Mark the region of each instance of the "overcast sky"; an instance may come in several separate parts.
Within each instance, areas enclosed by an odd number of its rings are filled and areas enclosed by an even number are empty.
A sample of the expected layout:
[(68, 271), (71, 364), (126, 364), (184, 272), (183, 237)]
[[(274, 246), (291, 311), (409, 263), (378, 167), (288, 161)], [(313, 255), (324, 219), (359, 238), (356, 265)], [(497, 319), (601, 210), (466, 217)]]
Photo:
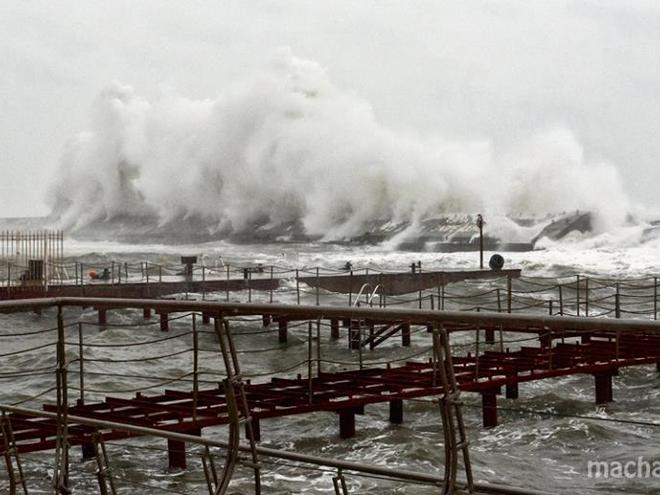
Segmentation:
[(167, 1), (49, 1), (3, 0), (0, 5), (0, 216), (45, 214), (44, 193), (56, 170), (66, 140), (88, 127), (91, 106), (97, 94), (113, 80), (129, 85), (148, 99), (167, 88), (194, 99), (215, 97), (233, 83), (249, 77), (269, 62), (278, 48), (287, 45), (296, 56), (319, 62), (337, 86), (370, 102), (379, 121), (388, 127), (425, 136), (434, 135), (460, 140), (488, 140), (496, 146), (510, 146), (543, 129), (560, 126), (572, 131), (583, 145), (587, 159), (615, 163), (632, 198), (660, 208), (660, 166), (660, 2), (654, 1), (398, 1)]

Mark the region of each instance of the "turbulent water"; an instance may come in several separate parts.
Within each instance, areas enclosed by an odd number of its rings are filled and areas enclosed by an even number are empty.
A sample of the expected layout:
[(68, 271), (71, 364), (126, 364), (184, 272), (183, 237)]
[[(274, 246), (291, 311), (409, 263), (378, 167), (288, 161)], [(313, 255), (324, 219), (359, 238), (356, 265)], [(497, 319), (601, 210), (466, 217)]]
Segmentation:
[[(657, 444), (660, 426), (608, 422), (600, 419), (619, 419), (660, 423), (660, 377), (653, 366), (624, 369), (614, 381), (614, 403), (599, 411), (593, 404), (594, 387), (592, 376), (574, 376), (522, 384), (518, 401), (500, 398), (500, 426), (483, 430), (479, 396), (464, 393), (465, 411), (475, 475), (478, 480), (563, 494), (660, 493), (660, 479), (593, 480), (587, 476), (587, 460), (625, 461), (638, 459), (660, 460)], [(339, 440), (337, 415), (322, 413), (261, 421), (263, 444), (306, 453), (441, 474), (443, 457), (439, 411), (434, 405), (423, 401), (405, 403), (403, 425), (391, 426), (386, 405), (367, 406), (365, 416), (357, 416), (357, 435), (349, 440)], [(348, 260), (356, 267), (406, 270), (411, 262), (421, 261), (424, 270), (474, 268), (478, 262), (478, 253), (442, 254), (389, 251), (376, 247), (351, 247), (320, 244), (290, 245), (234, 245), (218, 243), (195, 246), (138, 246), (109, 243), (66, 242), (66, 254), (90, 267), (101, 267), (111, 262), (178, 264), (180, 254), (201, 255), (210, 267), (220, 259), (235, 266), (255, 263), (311, 269), (318, 266), (340, 269)], [(133, 359), (185, 350), (191, 344), (185, 338), (154, 344), (147, 350), (129, 344), (163, 337), (157, 325), (134, 328), (130, 325), (144, 322), (136, 311), (118, 311), (110, 314), (111, 329), (99, 333), (93, 325), (85, 326), (86, 343), (96, 345), (86, 350), (88, 376), (86, 381), (87, 401), (102, 395), (102, 391), (122, 391), (154, 384), (129, 375), (176, 377), (190, 370), (190, 355), (150, 362), (108, 363), (107, 359)], [(616, 236), (577, 239), (529, 253), (505, 253), (506, 267), (521, 267), (526, 277), (567, 277), (577, 273), (603, 277), (646, 277), (660, 274), (660, 246), (656, 243), (641, 244), (629, 241), (640, 233), (627, 230)], [(109, 445), (113, 474), (120, 481), (121, 493), (208, 493), (198, 457), (191, 456), (189, 471), (168, 472), (164, 440), (138, 439)], [(277, 346), (275, 333), (250, 333), (263, 330), (260, 320), (233, 323), (241, 350), (277, 349), (265, 352), (247, 352), (240, 355), (245, 374), (256, 374), (288, 368), (305, 359), (307, 348), (307, 325), (292, 328), (288, 346)], [(265, 493), (333, 493), (331, 475), (308, 467), (264, 463)], [(352, 474), (346, 476), (351, 493), (390, 494), (437, 493), (439, 489), (362, 477)], [(54, 376), (50, 373), (2, 381), (1, 402), (15, 402), (52, 387)], [(43, 315), (19, 314), (0, 316), (0, 335), (53, 327), (55, 313), (46, 310)], [(38, 493), (47, 493), (53, 466), (51, 453), (24, 455), (28, 485)], [(411, 348), (401, 348), (397, 341), (364, 353), (365, 361), (402, 357), (424, 350), (429, 344), (428, 336), (423, 332), (414, 334)], [(43, 350), (24, 355), (2, 357), (4, 370), (53, 367), (55, 355)], [(77, 450), (73, 451), (72, 481), (77, 493), (95, 493), (94, 463), (80, 463)], [(326, 330), (321, 342), (325, 359), (357, 362), (357, 351), (347, 351), (345, 340), (329, 341)], [(53, 335), (46, 333), (15, 339), (2, 338), (2, 354), (52, 341)], [(237, 493), (252, 493), (249, 470), (240, 469), (232, 486)], [(273, 295), (275, 302), (296, 302), (295, 283), (285, 283)], [(95, 321), (94, 311), (66, 310), (66, 322)], [(203, 353), (202, 369), (210, 373), (221, 369), (217, 354)], [(489, 287), (490, 281), (476, 284), (456, 284), (447, 288), (456, 294)], [(172, 322), (169, 336), (190, 331), (190, 317)], [(218, 345), (212, 333), (201, 334), (201, 348), (215, 351)], [(347, 304), (346, 296), (322, 293), (322, 303)], [(227, 438), (224, 428), (213, 428), (203, 433), (219, 439)], [(314, 303), (314, 291), (303, 291), (302, 302)], [(251, 293), (252, 300), (267, 300), (269, 293)], [(231, 300), (246, 300), (247, 293), (230, 293)], [(74, 363), (69, 371), (72, 384), (77, 380)], [(76, 327), (68, 331), (71, 342), (77, 341)], [(103, 373), (120, 373), (128, 376), (108, 378)], [(306, 373), (306, 365), (286, 373)], [(6, 486), (6, 472), (1, 470), (0, 481)], [(186, 388), (190, 385), (171, 384), (167, 388)], [(529, 413), (520, 410), (542, 411), (550, 414)], [(26, 404), (38, 407), (39, 400)], [(121, 347), (101, 347), (112, 343)], [(214, 295), (223, 300), (225, 293)]]

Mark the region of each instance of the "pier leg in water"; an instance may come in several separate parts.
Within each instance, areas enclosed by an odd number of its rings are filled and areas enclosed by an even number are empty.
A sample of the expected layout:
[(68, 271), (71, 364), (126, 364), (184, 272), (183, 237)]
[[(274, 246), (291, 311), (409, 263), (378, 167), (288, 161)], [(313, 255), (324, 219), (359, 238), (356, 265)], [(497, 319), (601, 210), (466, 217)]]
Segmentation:
[(271, 324), (272, 320), (272, 316), (270, 315), (265, 314), (263, 315), (262, 316), (262, 321), (263, 327), (267, 327)]
[(612, 401), (613, 400), (612, 385), (612, 373), (602, 373), (598, 374), (594, 374), (595, 382), (595, 401), (597, 405), (602, 405)]
[(288, 333), (288, 323), (286, 319), (282, 318), (281, 317), (278, 321), (278, 328), (279, 326), (278, 337), (279, 343), (287, 343)]
[(355, 434), (355, 410), (351, 408), (352, 409), (344, 409), (339, 411), (340, 433), (340, 438), (345, 439), (353, 437)]
[[(340, 337), (339, 328), (339, 320), (335, 319), (331, 319), (330, 321), (331, 333), (331, 338), (333, 339), (337, 339)], [(659, 365), (660, 367), (660, 362)]]
[(551, 336), (549, 332), (544, 332), (546, 333), (539, 334), (539, 339), (541, 348), (548, 348), (552, 347), (552, 340)]
[[(260, 421), (259, 418), (252, 416), (251, 423), (252, 421), (252, 429), (255, 443), (261, 441)], [(247, 423), (245, 423), (245, 436), (246, 440), (249, 440), (249, 436), (248, 427)]]
[(169, 328), (168, 313), (162, 312), (160, 314), (160, 327), (161, 331), (166, 332), (170, 329)]
[(82, 456), (82, 461), (86, 461), (89, 460), (94, 459), (96, 455), (93, 441), (89, 440), (91, 441), (86, 441), (81, 444)]
[(402, 346), (407, 347), (411, 345), (411, 340), (410, 323), (404, 323), (401, 328), (402, 336)]
[(399, 424), (403, 423), (403, 399), (394, 399), (389, 401), (389, 419), (391, 423), (395, 424)]
[(494, 427), (498, 425), (497, 408), (497, 397), (498, 389), (489, 390), (482, 393), (482, 406), (483, 426), (486, 428)]
[(210, 324), (210, 321), (211, 317), (209, 313), (202, 313), (202, 323), (205, 324)]
[(495, 344), (495, 333), (494, 329), (486, 329), (485, 332), (485, 338), (486, 344), (491, 345)]
[(98, 309), (98, 324), (102, 327), (106, 325), (107, 323), (107, 310), (103, 308), (99, 308), (101, 309)]
[[(168, 439), (168, 464), (170, 469), (187, 469), (186, 454), (186, 447), (185, 442), (177, 440)], [(201, 436), (201, 429), (196, 429), (196, 430), (185, 432), (191, 435)]]
[(519, 397), (519, 384), (517, 383), (511, 383), (506, 385), (506, 398), (509, 399), (518, 399)]
[(144, 308), (143, 311), (143, 318), (146, 319), (150, 319), (152, 315), (151, 308)]

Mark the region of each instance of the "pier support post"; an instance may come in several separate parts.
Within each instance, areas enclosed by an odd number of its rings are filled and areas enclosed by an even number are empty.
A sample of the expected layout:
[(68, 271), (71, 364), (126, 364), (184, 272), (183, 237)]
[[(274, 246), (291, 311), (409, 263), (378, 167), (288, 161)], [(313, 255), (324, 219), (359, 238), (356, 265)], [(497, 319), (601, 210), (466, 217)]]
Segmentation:
[[(251, 416), (252, 431), (253, 433), (254, 441), (257, 442), (261, 441), (261, 437), (260, 422), (259, 417)], [(246, 421), (245, 426), (245, 438), (249, 441), (248, 425)]]
[(659, 361), (657, 362), (656, 363), (656, 371), (660, 373), (660, 361)]
[(262, 323), (263, 327), (267, 327), (271, 324), (272, 320), (272, 316), (270, 315), (265, 314), (263, 315), (262, 316)]
[(483, 426), (486, 428), (494, 427), (498, 425), (497, 408), (497, 389), (482, 392), (482, 408)]
[(613, 400), (612, 386), (612, 373), (600, 373), (598, 374), (594, 374), (595, 382), (595, 400), (596, 404), (600, 405), (605, 404)]
[(286, 319), (282, 318), (281, 317), (278, 321), (278, 339), (279, 343), (287, 343), (288, 333), (288, 323)]
[(519, 397), (519, 385), (516, 381), (516, 383), (511, 383), (506, 385), (506, 390), (505, 395), (507, 399), (518, 399)]
[(168, 313), (162, 312), (158, 315), (160, 316), (160, 328), (162, 332), (167, 332), (169, 329)]
[(205, 324), (210, 324), (210, 321), (211, 317), (209, 313), (202, 312), (202, 323)]
[(494, 329), (486, 329), (485, 332), (485, 340), (486, 344), (491, 345), (495, 344), (495, 333)]
[(105, 326), (107, 323), (107, 310), (104, 308), (99, 308), (98, 311), (98, 324), (101, 326)]
[(389, 419), (391, 423), (395, 424), (399, 424), (403, 423), (403, 399), (394, 399), (389, 401)]
[(410, 323), (403, 323), (401, 328), (402, 336), (402, 346), (407, 347), (411, 345), (411, 340)]
[[(186, 454), (186, 445), (184, 441), (168, 439), (167, 441), (168, 447), (168, 464), (170, 469), (187, 469)], [(201, 429), (196, 429), (191, 431), (187, 431), (186, 434), (201, 436)]]
[(146, 319), (150, 319), (152, 315), (151, 308), (144, 308), (143, 311), (143, 318)]
[(355, 409), (343, 409), (338, 412), (339, 413), (340, 431), (340, 438), (345, 439), (353, 437), (355, 434)]
[(81, 444), (82, 457), (82, 461), (87, 461), (95, 458), (96, 454), (95, 453), (94, 443), (91, 441), (86, 441)]
[(339, 320), (335, 319), (331, 319), (330, 321), (331, 333), (331, 338), (334, 339), (338, 339), (340, 336), (339, 324)]
[(548, 348), (552, 347), (552, 337), (550, 331), (545, 331), (544, 333), (540, 333), (539, 335), (539, 339), (541, 348)]
[(170, 469), (187, 469), (186, 455), (186, 451), (185, 442), (177, 440), (168, 439), (167, 443), (168, 445), (168, 460)]

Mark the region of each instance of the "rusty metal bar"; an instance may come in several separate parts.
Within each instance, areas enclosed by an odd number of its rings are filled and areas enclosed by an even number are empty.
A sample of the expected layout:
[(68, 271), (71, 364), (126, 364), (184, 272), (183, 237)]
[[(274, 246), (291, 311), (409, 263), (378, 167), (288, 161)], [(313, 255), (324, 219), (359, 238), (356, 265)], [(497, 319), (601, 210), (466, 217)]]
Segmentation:
[[(329, 467), (354, 472), (437, 485), (443, 481), (443, 477), (431, 473), (397, 469), (337, 459), (326, 458), (259, 446), (255, 448), (259, 455), (301, 463)], [(69, 415), (69, 421), (99, 428), (103, 428), (187, 442), (199, 445), (224, 449), (228, 449), (228, 443), (219, 440), (181, 433), (149, 428), (123, 423), (101, 420), (79, 416)], [(550, 495), (546, 492), (513, 488), (487, 483), (474, 483), (475, 489), (498, 495)], [(57, 419), (56, 413), (4, 405), (0, 405), (0, 410), (21, 415)], [(243, 452), (250, 453), (251, 447), (247, 445), (239, 445), (238, 449)]]
[(0, 301), (0, 311), (28, 310), (52, 307), (56, 305), (112, 309), (129, 308), (139, 309), (153, 308), (171, 313), (180, 312), (202, 311), (212, 313), (222, 313), (234, 316), (263, 315), (286, 316), (289, 320), (302, 319), (378, 319), (392, 322), (407, 321), (415, 325), (423, 325), (435, 321), (442, 322), (449, 331), (460, 331), (462, 326), (479, 325), (495, 327), (502, 324), (507, 331), (538, 334), (538, 327), (552, 330), (615, 332), (618, 328), (625, 332), (642, 332), (660, 335), (660, 321), (649, 320), (575, 317), (569, 319), (540, 315), (487, 312), (473, 313), (461, 311), (435, 311), (392, 308), (363, 308), (339, 306), (291, 305), (251, 303), (225, 303), (206, 301), (196, 301), (149, 299), (63, 297), (61, 298), (44, 298)]

